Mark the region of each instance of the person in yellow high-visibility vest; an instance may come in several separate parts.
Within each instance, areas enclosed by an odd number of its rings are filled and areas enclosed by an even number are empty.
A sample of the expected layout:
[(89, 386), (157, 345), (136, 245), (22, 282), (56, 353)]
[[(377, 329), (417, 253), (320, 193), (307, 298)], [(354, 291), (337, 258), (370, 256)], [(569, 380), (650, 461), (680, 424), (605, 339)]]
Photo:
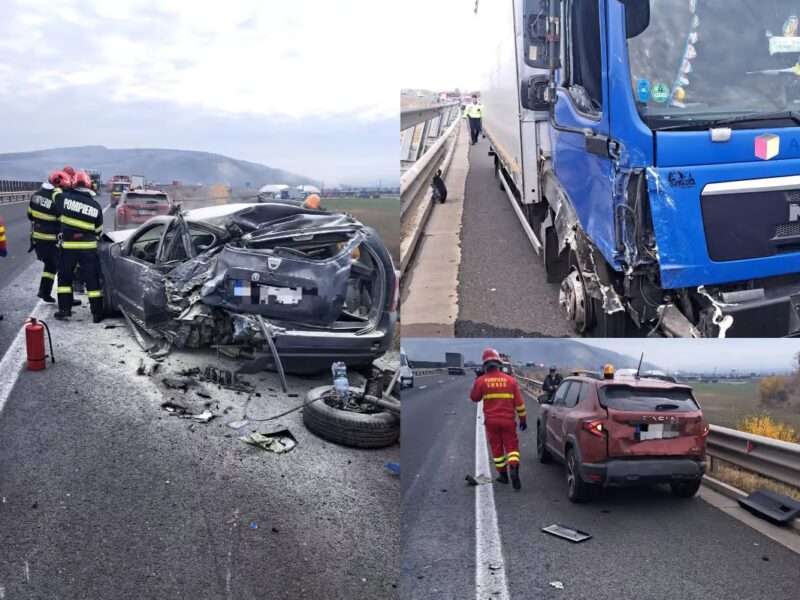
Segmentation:
[(478, 140), (478, 136), (481, 132), (482, 119), (485, 115), (485, 108), (478, 100), (477, 95), (472, 95), (472, 99), (471, 103), (467, 105), (464, 111), (464, 117), (468, 119), (469, 123), (472, 145), (476, 144)]

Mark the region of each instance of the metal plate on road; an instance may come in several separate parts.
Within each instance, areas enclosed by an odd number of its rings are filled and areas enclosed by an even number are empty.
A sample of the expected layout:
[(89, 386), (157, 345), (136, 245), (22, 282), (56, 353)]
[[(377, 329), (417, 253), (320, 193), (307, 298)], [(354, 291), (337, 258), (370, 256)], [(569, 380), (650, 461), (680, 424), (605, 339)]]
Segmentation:
[(581, 542), (591, 538), (590, 534), (568, 527), (559, 524), (555, 524), (544, 528), (541, 530), (549, 534), (569, 540), (575, 543)]

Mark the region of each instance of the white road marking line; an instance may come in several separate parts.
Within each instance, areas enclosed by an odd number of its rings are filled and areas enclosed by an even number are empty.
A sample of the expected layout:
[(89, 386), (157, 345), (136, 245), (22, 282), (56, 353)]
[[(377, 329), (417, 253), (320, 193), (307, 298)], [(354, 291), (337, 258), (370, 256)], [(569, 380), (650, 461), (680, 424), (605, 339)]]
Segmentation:
[[(1, 413), (14, 388), (17, 380), (22, 370), (26, 358), (25, 347), (25, 327), (23, 325), (14, 339), (7, 349), (5, 354), (0, 361), (0, 413)], [(40, 318), (41, 309), (46, 304), (40, 300), (34, 307), (30, 314), (38, 319)]]
[[(493, 484), (489, 485), (480, 485), (475, 487), (476, 551), (476, 599), (481, 600), (490, 597), (497, 600), (511, 600), (506, 579), (505, 568), (493, 490)], [(475, 472), (476, 477), (482, 475), (493, 476), (489, 463), (489, 456), (483, 416), (483, 401), (477, 403)]]

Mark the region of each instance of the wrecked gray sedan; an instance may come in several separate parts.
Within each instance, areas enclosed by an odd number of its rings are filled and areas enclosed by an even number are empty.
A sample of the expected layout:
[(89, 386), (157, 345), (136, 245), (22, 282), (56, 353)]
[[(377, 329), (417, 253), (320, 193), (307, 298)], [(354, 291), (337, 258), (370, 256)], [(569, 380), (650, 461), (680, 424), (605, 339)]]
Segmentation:
[(396, 318), (398, 285), (391, 259), (377, 233), (348, 215), (304, 208), (294, 203), (275, 202), (264, 204), (233, 204), (196, 209), (175, 215), (155, 217), (134, 230), (108, 232), (99, 248), (107, 313), (121, 312), (140, 340), (152, 351), (167, 351), (171, 347), (213, 346), (233, 355), (252, 358), (250, 371), (274, 367), (276, 353), (287, 370), (303, 373), (327, 368), (334, 360), (343, 360), (351, 366), (367, 366), (390, 347)]

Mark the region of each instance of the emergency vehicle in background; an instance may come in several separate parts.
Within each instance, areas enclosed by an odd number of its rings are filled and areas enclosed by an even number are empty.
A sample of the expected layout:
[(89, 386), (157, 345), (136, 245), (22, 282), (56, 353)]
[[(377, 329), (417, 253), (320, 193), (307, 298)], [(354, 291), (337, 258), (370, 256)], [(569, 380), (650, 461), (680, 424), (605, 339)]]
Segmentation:
[(107, 185), (110, 193), (110, 202), (112, 206), (116, 206), (118, 203), (123, 193), (131, 188), (131, 180), (130, 176), (124, 175), (114, 175)]
[(561, 284), (561, 300), (577, 334), (613, 337), (651, 333), (668, 337), (781, 336), (800, 334), (800, 89), (797, 75), (800, 62), (800, 37), (796, 32), (797, 2), (777, 0), (764, 7), (750, 0), (707, 2), (683, 0), (511, 0), (476, 4), (485, 69), (480, 94), (486, 113), (481, 127), (489, 141), (499, 187), (507, 194), (530, 242), (544, 262), (548, 282)]

